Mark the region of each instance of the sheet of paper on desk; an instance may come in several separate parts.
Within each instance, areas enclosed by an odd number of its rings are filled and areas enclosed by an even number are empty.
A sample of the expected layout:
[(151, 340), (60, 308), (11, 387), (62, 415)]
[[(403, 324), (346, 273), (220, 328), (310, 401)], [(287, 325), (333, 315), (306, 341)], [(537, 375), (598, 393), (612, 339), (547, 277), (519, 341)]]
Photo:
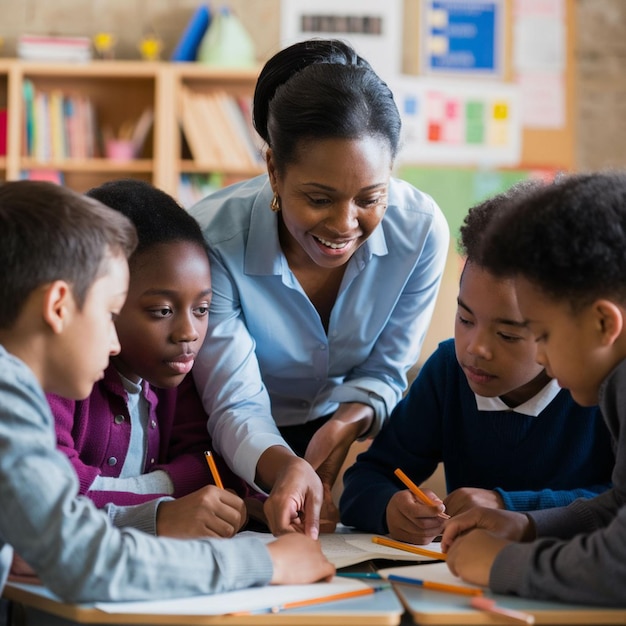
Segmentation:
[[(341, 568), (365, 562), (374, 559), (384, 559), (417, 562), (428, 562), (433, 560), (431, 558), (373, 543), (372, 539), (376, 534), (349, 532), (339, 532), (319, 535), (322, 550), (329, 561), (337, 568)], [(271, 534), (248, 531), (244, 531), (238, 535), (255, 536), (266, 543), (275, 539)], [(438, 541), (426, 545), (418, 546), (436, 552), (441, 552), (441, 545)]]
[[(374, 559), (383, 559), (409, 561), (415, 562), (419, 561), (432, 562), (431, 558), (373, 543), (371, 538), (378, 535), (363, 533), (337, 533), (333, 534), (323, 534), (319, 536), (325, 556), (338, 568), (346, 567)], [(434, 542), (419, 547), (441, 553), (441, 544), (438, 542)]]
[(360, 580), (335, 578), (329, 583), (319, 583), (304, 585), (276, 585), (251, 588), (218, 594), (176, 599), (138, 602), (96, 603), (93, 607), (107, 613), (178, 615), (220, 615), (244, 611), (258, 611), (291, 602), (310, 599), (364, 588), (369, 585)]

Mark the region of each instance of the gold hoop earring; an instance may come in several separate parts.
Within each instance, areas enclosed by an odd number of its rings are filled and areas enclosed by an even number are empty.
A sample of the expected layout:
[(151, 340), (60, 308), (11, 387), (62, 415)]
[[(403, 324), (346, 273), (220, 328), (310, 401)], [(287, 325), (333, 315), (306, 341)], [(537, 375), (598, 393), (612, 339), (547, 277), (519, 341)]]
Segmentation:
[(275, 192), (272, 199), (271, 204), (270, 202), (270, 207), (273, 212), (278, 212), (281, 210), (280, 201), (278, 194)]

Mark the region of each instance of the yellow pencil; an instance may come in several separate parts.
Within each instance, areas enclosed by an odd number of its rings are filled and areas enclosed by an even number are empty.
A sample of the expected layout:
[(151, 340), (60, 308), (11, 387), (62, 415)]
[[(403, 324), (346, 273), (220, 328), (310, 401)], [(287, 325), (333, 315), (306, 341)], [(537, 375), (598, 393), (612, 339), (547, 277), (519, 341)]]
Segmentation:
[[(393, 472), (403, 483), (420, 501), (429, 506), (437, 506), (435, 502), (434, 502), (414, 483), (410, 479), (399, 467)], [(438, 516), (443, 519), (448, 519), (451, 517), (444, 512), (439, 512)]]
[(386, 538), (377, 536), (372, 537), (372, 542), (381, 545), (413, 553), (438, 560), (446, 560), (447, 556), (445, 553), (438, 552), (412, 545)]
[(215, 484), (218, 487), (222, 489), (224, 488), (219, 472), (214, 459), (210, 451), (205, 451), (205, 456)]

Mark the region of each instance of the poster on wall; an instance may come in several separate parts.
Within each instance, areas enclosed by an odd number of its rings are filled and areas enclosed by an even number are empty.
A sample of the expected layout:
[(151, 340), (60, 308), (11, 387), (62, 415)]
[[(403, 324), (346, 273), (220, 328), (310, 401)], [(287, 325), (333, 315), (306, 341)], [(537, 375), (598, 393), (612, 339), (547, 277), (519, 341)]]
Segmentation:
[(478, 84), (468, 81), (412, 77), (405, 75), (390, 84), (402, 119), (402, 145), (397, 164), (416, 164), (465, 165), (490, 167), (518, 165), (521, 159), (522, 134), (518, 87), (512, 84), (494, 83)]
[(523, 105), (523, 125), (529, 128), (556, 129), (565, 127), (566, 120), (565, 68), (566, 64), (567, 35), (564, 0), (515, 0), (513, 7), (513, 45), (512, 62), (515, 79), (520, 88)]
[(336, 38), (350, 43), (360, 55), (366, 59), (383, 79), (388, 80), (401, 72), (402, 52), (402, 0), (356, 0), (351, 2), (332, 0), (281, 0), (281, 48), (308, 38)]
[(421, 48), (420, 52), (422, 73), (426, 75), (457, 75), (502, 78), (504, 62), (503, 32), (504, 28), (504, 10), (502, 0), (483, 1), (463, 0), (422, 0), (420, 21), (421, 29)]

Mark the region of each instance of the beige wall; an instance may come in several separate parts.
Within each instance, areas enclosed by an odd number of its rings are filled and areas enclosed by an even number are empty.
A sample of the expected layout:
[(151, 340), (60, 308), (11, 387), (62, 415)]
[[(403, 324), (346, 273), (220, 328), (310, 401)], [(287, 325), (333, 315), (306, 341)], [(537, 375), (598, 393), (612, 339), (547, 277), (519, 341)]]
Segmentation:
[[(576, 122), (576, 150), (575, 161), (579, 169), (597, 169), (603, 167), (624, 167), (626, 163), (626, 142), (614, 139), (626, 134), (626, 75), (623, 70), (626, 62), (626, 0), (575, 0)], [(0, 0), (0, 56), (14, 56), (17, 36), (21, 33), (81, 35), (91, 36), (100, 31), (113, 31), (118, 39), (116, 51), (118, 58), (139, 58), (137, 43), (145, 34), (156, 34), (163, 42), (162, 58), (168, 58), (194, 10), (200, 4), (199, 0), (53, 0)], [(233, 0), (221, 2), (209, 0), (211, 9), (226, 3), (235, 11), (252, 37), (259, 62), (263, 62), (280, 47), (279, 17), (280, 0)], [(438, 342), (452, 334), (459, 269), (457, 255), (452, 241), (448, 263), (433, 321), (422, 352), (421, 361), (433, 351)], [(420, 0), (404, 0), (403, 68), (406, 73), (415, 73), (417, 63), (417, 38), (412, 36), (411, 25), (416, 23)]]
[[(626, 60), (626, 2), (622, 0), (575, 0), (576, 120), (576, 164), (579, 169), (597, 169), (601, 167), (624, 167), (626, 163), (626, 142), (613, 140), (626, 131), (626, 74), (623, 70)], [(139, 58), (137, 45), (142, 36), (154, 32), (163, 42), (163, 58), (168, 59), (190, 16), (201, 2), (197, 0), (41, 0), (0, 0), (0, 56), (14, 56), (17, 36), (22, 33), (81, 35), (91, 36), (100, 31), (113, 31), (118, 39), (117, 54), (118, 58)], [(280, 0), (207, 0), (210, 8), (227, 4), (236, 12), (254, 40), (258, 60), (262, 62), (280, 47), (279, 17)], [(404, 0), (403, 70), (409, 73), (416, 72), (416, 52), (417, 38), (412, 35), (411, 26), (417, 19), (419, 0)], [(346, 2), (359, 0), (337, 0)]]

